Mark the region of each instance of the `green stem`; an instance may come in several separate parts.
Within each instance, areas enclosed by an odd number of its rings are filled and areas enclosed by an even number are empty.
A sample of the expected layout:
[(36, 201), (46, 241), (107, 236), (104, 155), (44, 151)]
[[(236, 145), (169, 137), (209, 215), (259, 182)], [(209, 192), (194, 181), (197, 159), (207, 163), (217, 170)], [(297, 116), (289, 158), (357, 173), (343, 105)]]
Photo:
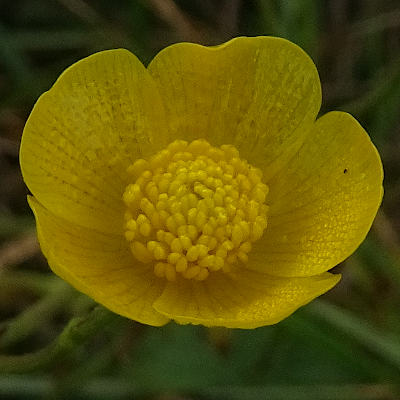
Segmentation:
[(46, 347), (34, 353), (16, 356), (8, 356), (4, 355), (0, 356), (0, 373), (22, 373), (45, 368), (53, 364), (70, 353), (77, 347), (84, 343), (94, 335), (98, 331), (117, 317), (116, 314), (112, 313), (99, 305), (85, 317), (78, 317), (74, 318), (68, 323), (63, 332), (59, 335), (57, 339)]
[(53, 285), (47, 294), (37, 301), (31, 306), (10, 321), (5, 324), (5, 331), (0, 337), (0, 348), (5, 348), (20, 342), (36, 331), (38, 327), (42, 326), (46, 323), (50, 316), (66, 305), (66, 304), (76, 293), (71, 287), (61, 280), (53, 281)]

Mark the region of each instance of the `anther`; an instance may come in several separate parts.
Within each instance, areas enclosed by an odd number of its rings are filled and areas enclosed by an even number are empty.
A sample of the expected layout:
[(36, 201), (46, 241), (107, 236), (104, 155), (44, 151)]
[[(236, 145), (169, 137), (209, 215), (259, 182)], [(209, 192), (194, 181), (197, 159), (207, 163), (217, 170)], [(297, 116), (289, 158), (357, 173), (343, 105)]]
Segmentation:
[(261, 238), (267, 226), (267, 216), (268, 206), (264, 203), (269, 189), (262, 181), (262, 171), (240, 158), (238, 150), (233, 145), (224, 145), (219, 148), (213, 147), (202, 138), (189, 143), (182, 141), (175, 141), (148, 160), (138, 159), (127, 169), (135, 181), (128, 185), (123, 195), (127, 210), (125, 214), (125, 236), (130, 245), (133, 256), (140, 262), (153, 265), (154, 274), (158, 277), (172, 281), (179, 279), (205, 280), (216, 271), (228, 273), (234, 268), (239, 268), (241, 263), (247, 263), (253, 242)]

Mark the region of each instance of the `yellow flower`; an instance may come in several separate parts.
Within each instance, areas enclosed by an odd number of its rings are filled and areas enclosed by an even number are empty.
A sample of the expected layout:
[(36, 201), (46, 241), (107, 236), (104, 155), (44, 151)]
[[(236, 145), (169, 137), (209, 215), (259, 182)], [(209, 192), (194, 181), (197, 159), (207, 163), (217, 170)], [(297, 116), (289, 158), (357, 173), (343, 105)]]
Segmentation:
[(237, 38), (215, 48), (186, 43), (175, 44), (161, 51), (146, 69), (133, 54), (125, 50), (102, 51), (78, 62), (65, 71), (50, 90), (37, 101), (24, 130), (20, 152), (22, 173), (32, 194), (29, 203), (35, 215), (41, 248), (54, 272), (77, 288), (115, 312), (143, 323), (158, 326), (170, 321), (237, 328), (252, 328), (278, 322), (300, 307), (333, 287), (341, 277), (326, 272), (351, 254), (366, 236), (381, 201), (383, 172), (379, 156), (367, 134), (354, 118), (344, 112), (331, 112), (316, 120), (321, 100), (319, 76), (313, 62), (299, 47), (285, 40), (271, 37)]

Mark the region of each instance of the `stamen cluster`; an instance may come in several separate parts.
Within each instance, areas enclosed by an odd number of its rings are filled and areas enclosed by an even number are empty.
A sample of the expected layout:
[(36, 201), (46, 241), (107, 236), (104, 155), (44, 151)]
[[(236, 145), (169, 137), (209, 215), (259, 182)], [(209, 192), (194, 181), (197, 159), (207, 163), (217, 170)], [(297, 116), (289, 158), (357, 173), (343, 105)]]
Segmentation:
[(269, 189), (262, 181), (262, 172), (240, 158), (237, 149), (231, 145), (224, 145), (219, 148), (211, 146), (207, 141), (200, 139), (189, 143), (185, 141), (177, 140), (148, 160), (139, 159), (127, 169), (136, 181), (128, 185), (122, 197), (128, 209), (125, 215), (125, 234), (135, 258), (144, 263), (153, 263), (155, 275), (174, 281), (178, 274), (187, 279), (205, 280), (212, 271), (230, 271), (239, 261), (246, 264), (253, 242), (261, 237), (267, 225), (267, 207), (264, 202)]

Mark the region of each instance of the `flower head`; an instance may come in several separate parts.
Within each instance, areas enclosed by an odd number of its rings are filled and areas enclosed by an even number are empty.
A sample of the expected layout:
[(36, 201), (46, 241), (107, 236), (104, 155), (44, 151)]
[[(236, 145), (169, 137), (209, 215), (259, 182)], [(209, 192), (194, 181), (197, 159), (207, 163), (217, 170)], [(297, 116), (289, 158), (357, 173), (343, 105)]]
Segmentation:
[(41, 248), (54, 272), (88, 295), (117, 313), (150, 325), (163, 325), (172, 319), (178, 322), (230, 327), (251, 328), (278, 322), (300, 307), (333, 287), (341, 277), (326, 272), (351, 254), (359, 245), (369, 230), (382, 198), (382, 167), (378, 153), (363, 128), (348, 113), (331, 112), (316, 120), (321, 100), (320, 82), (313, 62), (299, 47), (283, 39), (268, 37), (237, 38), (215, 48), (186, 43), (175, 44), (161, 51), (146, 69), (133, 54), (125, 50), (104, 51), (77, 62), (62, 74), (51, 89), (40, 97), (27, 121), (21, 144), (21, 166), (24, 179), (32, 193), (29, 203), (35, 214)]

